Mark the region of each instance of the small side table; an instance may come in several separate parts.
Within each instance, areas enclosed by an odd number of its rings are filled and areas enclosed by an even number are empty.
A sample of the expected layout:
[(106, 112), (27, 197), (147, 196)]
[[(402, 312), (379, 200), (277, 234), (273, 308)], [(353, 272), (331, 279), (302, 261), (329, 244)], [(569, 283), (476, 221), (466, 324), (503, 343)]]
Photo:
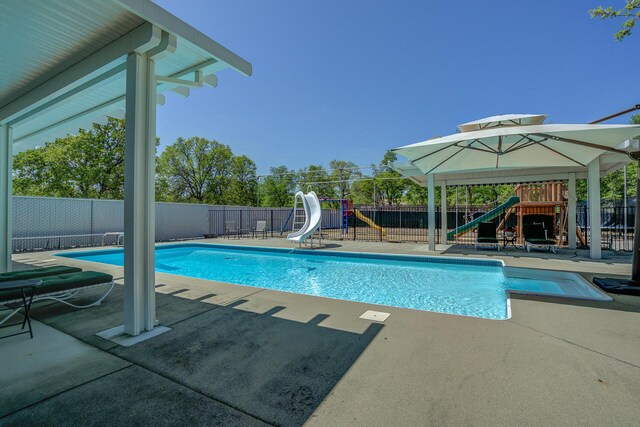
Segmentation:
[(516, 240), (517, 242), (518, 237), (515, 233), (510, 236), (507, 236), (506, 233), (503, 233), (503, 247), (506, 248), (509, 244), (515, 248), (516, 249), (518, 249), (516, 245)]
[[(7, 338), (13, 336), (29, 333), (31, 338), (33, 338), (33, 333), (30, 318), (30, 310), (35, 292), (36, 286), (40, 285), (42, 281), (38, 279), (28, 279), (26, 280), (20, 280), (4, 282), (0, 282), (0, 291), (14, 291), (18, 290), (21, 292), (22, 306), (21, 308), (24, 308), (25, 316), (21, 327), (22, 331), (25, 327), (26, 323), (28, 326), (28, 330), (0, 337), (1, 338)], [(3, 322), (9, 319), (14, 314), (20, 310), (20, 308), (15, 309), (13, 313), (3, 320)], [(6, 327), (14, 325), (1, 326)]]

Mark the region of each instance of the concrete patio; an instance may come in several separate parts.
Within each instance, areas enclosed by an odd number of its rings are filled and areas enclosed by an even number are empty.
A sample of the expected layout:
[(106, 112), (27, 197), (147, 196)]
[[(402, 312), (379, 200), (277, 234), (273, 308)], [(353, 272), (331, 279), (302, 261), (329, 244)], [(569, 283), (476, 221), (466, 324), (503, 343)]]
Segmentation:
[[(512, 297), (512, 318), (504, 322), (315, 297), (157, 273), (158, 320), (172, 331), (130, 347), (121, 347), (94, 334), (122, 323), (123, 294), (121, 285), (98, 307), (79, 311), (50, 303), (34, 307), (35, 337), (31, 341), (26, 335), (0, 340), (0, 381), (0, 425), (99, 425), (103, 424), (206, 425), (389, 425), (636, 425), (640, 410), (635, 399), (640, 393), (640, 298), (617, 296), (612, 304), (536, 297)], [(591, 261), (575, 250), (552, 257), (546, 253), (467, 251), (458, 247), (441, 247), (443, 255), (503, 258), (507, 265), (578, 271), (590, 279), (594, 274), (625, 275), (629, 272), (628, 257), (605, 253), (603, 261)], [(63, 263), (110, 273), (121, 283), (123, 268), (54, 257), (52, 251), (14, 255), (15, 268)], [(328, 242), (331, 250), (339, 250), (427, 254), (424, 245), (352, 242)], [(213, 238), (212, 243), (288, 246), (282, 239), (228, 241)], [(358, 318), (369, 308), (391, 313), (383, 324)]]

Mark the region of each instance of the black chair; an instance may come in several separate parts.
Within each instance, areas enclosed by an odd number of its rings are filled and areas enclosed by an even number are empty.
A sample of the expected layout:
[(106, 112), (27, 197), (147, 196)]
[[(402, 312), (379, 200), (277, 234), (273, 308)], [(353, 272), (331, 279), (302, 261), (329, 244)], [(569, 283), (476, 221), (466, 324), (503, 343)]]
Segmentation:
[(548, 238), (547, 232), (542, 223), (532, 223), (523, 225), (523, 233), (525, 242), (525, 246), (528, 252), (531, 252), (531, 248), (545, 248), (552, 251), (553, 253), (557, 253), (557, 244), (555, 239)]
[(476, 251), (479, 246), (494, 246), (498, 251), (500, 250), (499, 243), (497, 236), (496, 225), (490, 222), (482, 222), (478, 224), (477, 231), (477, 239), (475, 245)]

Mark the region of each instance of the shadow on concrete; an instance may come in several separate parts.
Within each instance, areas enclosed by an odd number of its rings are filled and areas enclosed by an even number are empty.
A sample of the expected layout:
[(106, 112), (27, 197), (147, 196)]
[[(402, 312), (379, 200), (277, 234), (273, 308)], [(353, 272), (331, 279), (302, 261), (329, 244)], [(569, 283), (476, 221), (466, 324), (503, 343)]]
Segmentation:
[[(123, 302), (122, 286), (118, 286), (101, 306), (83, 310), (77, 310), (58, 304), (50, 304), (34, 307), (31, 314), (38, 320), (115, 355), (166, 379), (261, 421), (278, 425), (300, 425), (304, 423), (350, 368), (384, 326), (373, 322), (362, 334), (319, 326), (329, 315), (319, 314), (306, 323), (276, 317), (285, 307), (277, 306), (264, 313), (256, 313), (236, 308), (247, 301), (241, 299), (230, 305), (223, 306), (157, 293), (157, 311), (161, 324), (171, 327), (171, 331), (129, 348), (121, 347), (95, 336), (97, 332), (122, 324)], [(81, 404), (109, 405), (109, 401), (82, 402)], [(91, 299), (91, 294), (82, 298)]]
[(471, 245), (453, 245), (442, 252), (443, 254), (461, 256), (470, 256), (479, 255), (493, 257), (509, 256), (515, 258), (528, 258), (546, 260), (587, 261), (609, 264), (631, 263), (632, 255), (626, 252), (619, 252), (611, 250), (602, 250), (602, 259), (598, 260), (593, 260), (589, 258), (589, 249), (571, 249), (559, 248), (556, 255), (550, 251), (536, 250), (528, 253), (524, 247), (519, 247), (508, 246), (498, 251), (494, 249), (481, 249), (477, 250)]

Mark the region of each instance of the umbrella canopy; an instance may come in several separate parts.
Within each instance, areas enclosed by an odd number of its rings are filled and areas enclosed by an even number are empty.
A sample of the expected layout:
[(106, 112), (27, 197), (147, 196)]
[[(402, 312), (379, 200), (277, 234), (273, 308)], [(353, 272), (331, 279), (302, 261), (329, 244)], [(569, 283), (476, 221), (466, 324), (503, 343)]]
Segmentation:
[(540, 114), (508, 114), (506, 115), (498, 115), (458, 125), (459, 132), (466, 132), (496, 127), (497, 127), (542, 124), (548, 115)]
[[(547, 116), (539, 115), (510, 115), (508, 116), (496, 116), (478, 121), (460, 125), (462, 132), (393, 149), (395, 153), (406, 157), (425, 174), (483, 170), (546, 167), (583, 167), (605, 152), (628, 153), (616, 147), (626, 140), (640, 135), (640, 125), (545, 124), (506, 125), (507, 122), (518, 118), (532, 122), (540, 122)], [(471, 130), (474, 126), (483, 128), (479, 130)]]

